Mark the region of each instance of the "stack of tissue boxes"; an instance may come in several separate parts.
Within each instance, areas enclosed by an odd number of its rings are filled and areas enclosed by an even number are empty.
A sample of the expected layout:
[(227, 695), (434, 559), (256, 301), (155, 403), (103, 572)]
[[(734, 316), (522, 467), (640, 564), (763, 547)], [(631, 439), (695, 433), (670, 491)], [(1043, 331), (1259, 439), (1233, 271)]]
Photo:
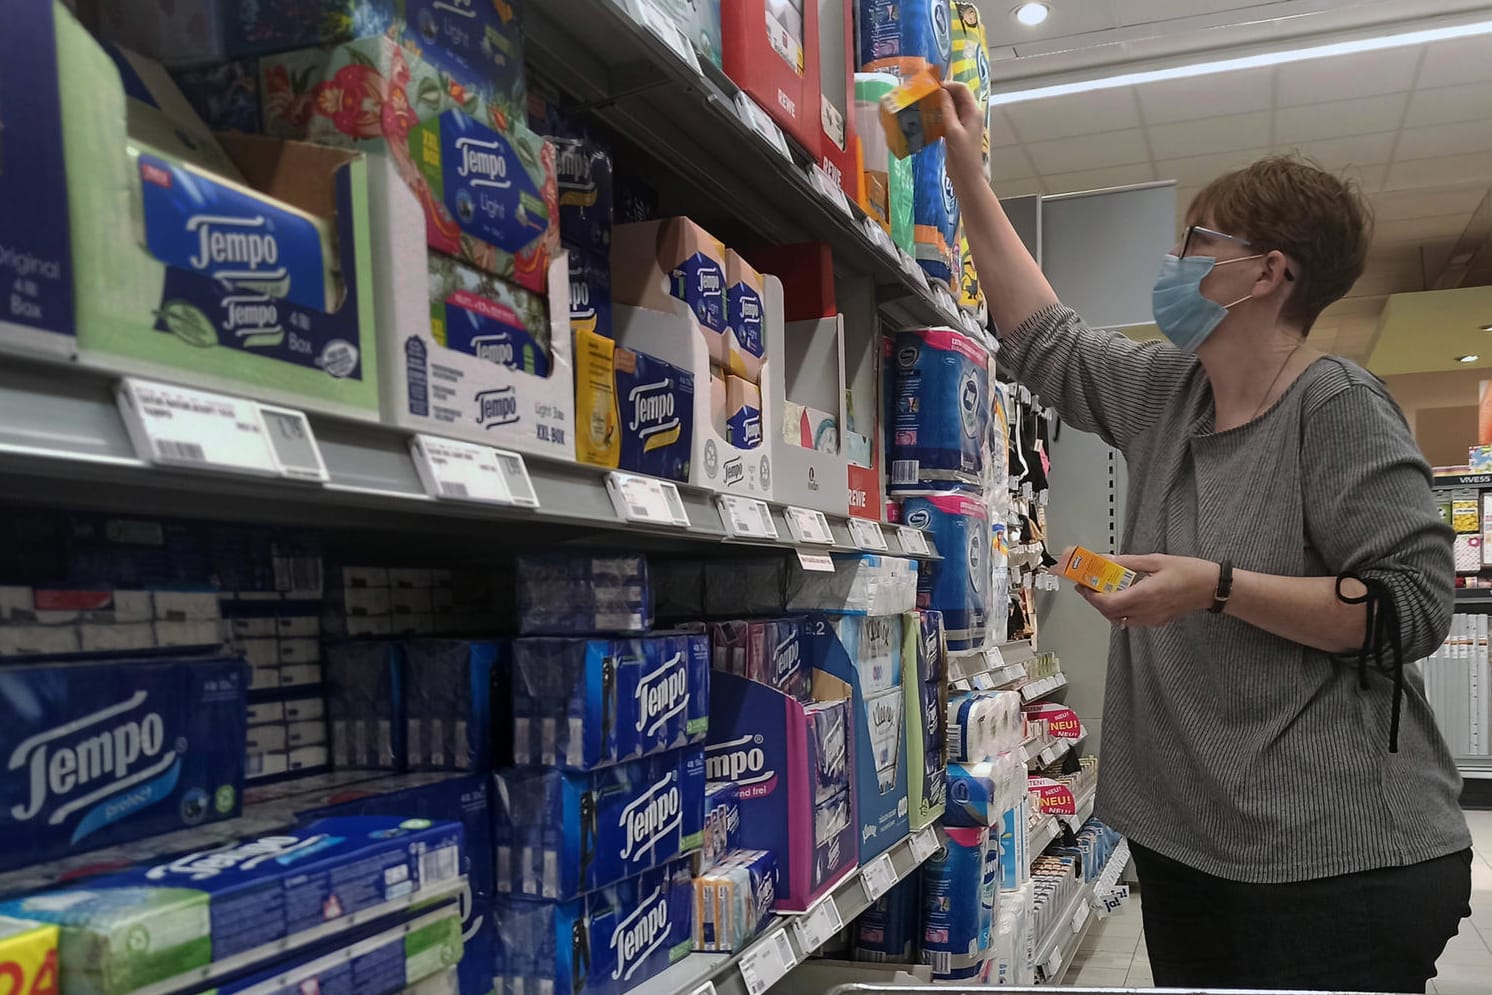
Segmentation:
[(713, 669), (741, 676), (767, 685), (803, 701), (809, 701), (809, 662), (804, 645), (803, 619), (795, 617), (788, 618), (721, 621), (709, 623), (711, 643), (711, 662)]
[(504, 993), (552, 986), (576, 993), (629, 991), (688, 952), (693, 929), (689, 855), (703, 846), (706, 834), (704, 738), (709, 724), (710, 642), (704, 628), (647, 633), (651, 618), (647, 565), (639, 555), (568, 553), (522, 558), (518, 586), (520, 637), (512, 640), (511, 687), (493, 704), (507, 710), (500, 723), (510, 729), (515, 766), (495, 771), (492, 794), (497, 930), (496, 976)]
[(216, 590), (127, 590), (110, 588), (56, 588), (0, 585), (0, 657), (57, 656), (84, 653), (113, 653), (138, 650), (221, 647), (224, 637)]

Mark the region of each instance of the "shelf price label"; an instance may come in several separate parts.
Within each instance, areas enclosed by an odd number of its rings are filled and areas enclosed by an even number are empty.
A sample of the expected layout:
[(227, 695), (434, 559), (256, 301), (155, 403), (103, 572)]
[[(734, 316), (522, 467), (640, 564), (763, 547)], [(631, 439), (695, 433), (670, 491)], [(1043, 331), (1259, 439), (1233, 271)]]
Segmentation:
[(928, 825), (914, 834), (911, 839), (911, 850), (915, 860), (919, 864), (923, 863), (935, 854), (939, 847), (936, 831), (932, 825)]
[(848, 522), (851, 535), (856, 546), (863, 550), (884, 552), (888, 550), (888, 545), (884, 532), (879, 523), (865, 519), (850, 517)]
[(862, 227), (868, 239), (889, 256), (899, 262), (897, 247), (885, 229), (871, 217), (867, 216), (862, 219)]
[(629, 522), (684, 528), (688, 528), (691, 524), (675, 482), (619, 471), (610, 471), (607, 476), (607, 489), (618, 517)]
[(798, 933), (799, 945), (805, 952), (811, 952), (820, 948), (844, 927), (844, 920), (831, 893), (816, 904), (797, 920), (795, 927)]
[(802, 544), (825, 545), (833, 545), (834, 539), (829, 523), (823, 512), (795, 506), (787, 506), (783, 511), (794, 541)]
[(713, 981), (707, 981), (688, 992), (687, 995), (717, 995), (717, 991)]
[(759, 135), (788, 161), (792, 162), (792, 155), (786, 139), (781, 129), (771, 117), (751, 98), (744, 92), (738, 92), (736, 96), (737, 112), (746, 125)]
[(116, 386), (116, 401), (137, 456), (148, 464), (323, 483), (329, 478), (314, 434), (303, 412), (221, 394), (125, 376)]
[(739, 967), (748, 995), (760, 995), (782, 978), (796, 965), (797, 961), (785, 929), (778, 929), (755, 944), (742, 956)]
[(739, 495), (717, 495), (716, 501), (723, 524), (730, 536), (734, 538), (753, 538), (778, 540), (778, 533), (766, 501)]
[(1083, 926), (1086, 922), (1091, 912), (1091, 905), (1087, 902), (1082, 902), (1074, 914), (1071, 921), (1072, 931), (1076, 933), (1080, 932)]
[(829, 554), (815, 553), (799, 548), (796, 552), (800, 564), (804, 570), (815, 572), (833, 573), (835, 569), (833, 558)]
[(421, 480), (430, 496), (439, 499), (510, 506), (538, 507), (539, 503), (522, 457), (517, 454), (486, 446), (417, 433), (410, 441), (411, 454)]
[(873, 902), (890, 890), (896, 884), (898, 877), (889, 852), (882, 854), (866, 864), (861, 873), (862, 883), (868, 899)]
[(702, 72), (697, 56), (689, 39), (674, 19), (657, 5), (656, 0), (629, 0), (629, 11), (633, 19), (659, 38), (687, 65), (698, 75)]
[(810, 164), (808, 171), (810, 181), (819, 194), (831, 202), (847, 217), (854, 218), (848, 200), (841, 186), (831, 178), (823, 168), (817, 164)]
[(1046, 977), (1049, 982), (1053, 981), (1058, 975), (1063, 965), (1063, 954), (1060, 945), (1054, 948), (1045, 965), (1045, 973)]
[(900, 526), (897, 531), (898, 539), (903, 552), (909, 555), (928, 555), (930, 551), (924, 534), (919, 530), (905, 526)]

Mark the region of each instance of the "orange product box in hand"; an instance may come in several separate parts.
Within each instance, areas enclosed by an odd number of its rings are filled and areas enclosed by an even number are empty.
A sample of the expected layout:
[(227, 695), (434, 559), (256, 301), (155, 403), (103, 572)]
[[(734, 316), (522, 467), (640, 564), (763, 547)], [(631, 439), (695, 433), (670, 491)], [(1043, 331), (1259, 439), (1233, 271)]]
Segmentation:
[(934, 68), (928, 68), (910, 77), (900, 86), (881, 97), (879, 115), (891, 154), (900, 160), (945, 137), (941, 103), (935, 95), (942, 90), (943, 84)]
[(0, 916), (0, 979), (11, 983), (6, 992), (13, 992), (17, 995), (57, 995), (59, 988), (57, 953), (59, 931), (57, 926)]
[(1105, 557), (1080, 546), (1075, 546), (1057, 566), (1059, 575), (1097, 592), (1107, 594), (1123, 590), (1140, 579), (1140, 575)]

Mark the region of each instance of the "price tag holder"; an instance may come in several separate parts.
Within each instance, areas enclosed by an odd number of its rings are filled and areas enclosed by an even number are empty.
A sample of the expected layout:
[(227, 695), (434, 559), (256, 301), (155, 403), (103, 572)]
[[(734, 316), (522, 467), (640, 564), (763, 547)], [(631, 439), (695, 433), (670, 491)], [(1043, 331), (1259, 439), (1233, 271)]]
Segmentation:
[(819, 193), (842, 211), (846, 217), (853, 217), (848, 200), (842, 188), (818, 164), (810, 164), (809, 169), (809, 177), (811, 183)]
[(920, 864), (934, 855), (939, 847), (936, 831), (930, 824), (912, 835), (911, 842), (911, 850), (915, 860)]
[(778, 540), (778, 534), (768, 506), (763, 500), (737, 495), (718, 495), (716, 501), (723, 525), (732, 538), (752, 538)]
[(792, 155), (786, 139), (781, 129), (771, 117), (744, 92), (738, 92), (736, 96), (737, 112), (744, 122), (787, 160), (792, 163)]
[(717, 991), (713, 981), (707, 981), (692, 990), (687, 995), (717, 995)]
[(835, 569), (833, 559), (830, 555), (822, 553), (813, 553), (800, 548), (796, 550), (801, 567), (807, 571), (833, 573)]
[(619, 471), (610, 471), (607, 476), (607, 489), (618, 517), (629, 522), (672, 527), (688, 528), (691, 524), (675, 482)]
[(537, 507), (539, 503), (522, 457), (517, 454), (477, 444), (417, 433), (410, 441), (410, 449), (416, 468), (428, 494), (433, 498), (499, 505)]
[(798, 933), (799, 945), (805, 952), (816, 951), (844, 928), (844, 921), (832, 894), (820, 901), (797, 920), (795, 927)]
[(1045, 972), (1048, 983), (1052, 981), (1058, 976), (1064, 962), (1063, 953), (1059, 945), (1053, 951), (1045, 965)]
[(856, 546), (863, 550), (884, 552), (888, 550), (888, 544), (883, 529), (879, 523), (854, 517), (850, 517), (848, 521), (850, 533)]
[(873, 902), (890, 890), (897, 882), (897, 874), (889, 853), (883, 853), (865, 865), (861, 872), (862, 884), (869, 900)]
[(739, 967), (748, 995), (760, 995), (787, 974), (797, 963), (785, 929), (778, 929), (750, 948), (741, 959)]
[(312, 429), (304, 412), (292, 409), (260, 404), (260, 413), (270, 445), (283, 476), (291, 479), (322, 483), (329, 481), (329, 476)]
[(1086, 922), (1091, 912), (1091, 905), (1087, 902), (1083, 902), (1073, 916), (1071, 924), (1073, 933), (1078, 933)]
[(795, 506), (789, 506), (784, 509), (785, 517), (794, 541), (801, 544), (826, 545), (833, 545), (834, 539), (829, 523), (823, 512)]
[(904, 553), (911, 555), (928, 555), (930, 551), (924, 534), (919, 530), (905, 526), (898, 527), (898, 540)]
[(697, 74), (702, 73), (698, 58), (689, 39), (674, 19), (652, 0), (629, 0), (631, 17), (661, 39), (687, 65)]
[[(297, 474), (287, 474), (278, 462), (258, 404), (250, 400), (126, 376), (116, 386), (116, 400), (138, 458), (150, 464), (266, 477), (287, 476), (304, 480)], [(320, 467), (319, 454), (302, 415), (300, 419)]]

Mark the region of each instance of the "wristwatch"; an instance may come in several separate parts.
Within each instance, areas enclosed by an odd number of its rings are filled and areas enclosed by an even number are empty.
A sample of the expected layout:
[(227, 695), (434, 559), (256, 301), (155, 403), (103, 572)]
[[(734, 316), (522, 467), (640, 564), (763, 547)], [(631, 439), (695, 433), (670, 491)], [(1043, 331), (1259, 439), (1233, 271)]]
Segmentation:
[(1230, 596), (1233, 578), (1233, 567), (1230, 560), (1225, 559), (1219, 562), (1219, 578), (1212, 605), (1208, 611), (1213, 614), (1221, 614), (1225, 609)]

